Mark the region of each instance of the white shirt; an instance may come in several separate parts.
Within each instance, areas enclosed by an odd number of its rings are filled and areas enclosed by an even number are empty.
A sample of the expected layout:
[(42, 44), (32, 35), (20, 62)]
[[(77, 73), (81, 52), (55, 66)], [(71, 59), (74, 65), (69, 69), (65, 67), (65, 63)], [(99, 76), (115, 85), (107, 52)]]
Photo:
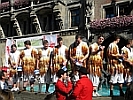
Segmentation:
[(20, 51), (16, 50), (14, 53), (10, 53), (9, 57), (10, 55), (10, 59), (11, 63), (14, 62), (17, 64), (18, 63), (18, 59), (20, 54)]
[(109, 47), (110, 48), (108, 49), (112, 51), (114, 47), (115, 48), (117, 49), (117, 54), (119, 54), (119, 49), (118, 45), (114, 43), (110, 43)]
[(5, 84), (4, 86), (5, 82), (1, 81), (0, 80), (1, 89), (3, 90), (5, 88)]
[(128, 59), (132, 59), (132, 55), (130, 50), (128, 50), (130, 49), (124, 46), (121, 50), (123, 54), (124, 51), (127, 51), (128, 55)]
[(63, 45), (59, 48), (58, 49), (58, 55), (60, 55), (65, 58), (66, 58), (66, 51), (67, 47), (64, 45)]
[[(48, 47), (48, 49), (44, 50), (46, 49), (42, 49), (42, 57), (46, 57), (50, 56), (51, 51), (52, 53), (52, 48)], [(49, 52), (49, 56), (48, 54)]]
[(87, 47), (88, 46), (86, 42), (81, 42), (76, 48), (76, 56), (80, 56), (83, 55), (82, 48), (83, 45)]
[(24, 50), (25, 57), (31, 57), (31, 54), (33, 49), (37, 52), (37, 49), (32, 48), (32, 47), (28, 49), (26, 47)]
[(27, 49), (28, 48), (24, 49), (24, 53), (26, 57), (31, 57), (31, 53), (33, 48)]
[[(92, 43), (94, 44), (90, 45), (91, 46), (91, 50), (93, 51), (90, 52), (95, 52), (97, 47), (99, 51), (99, 47), (102, 46), (97, 44), (98, 43)], [(96, 54), (100, 55), (102, 53), (100, 51)]]

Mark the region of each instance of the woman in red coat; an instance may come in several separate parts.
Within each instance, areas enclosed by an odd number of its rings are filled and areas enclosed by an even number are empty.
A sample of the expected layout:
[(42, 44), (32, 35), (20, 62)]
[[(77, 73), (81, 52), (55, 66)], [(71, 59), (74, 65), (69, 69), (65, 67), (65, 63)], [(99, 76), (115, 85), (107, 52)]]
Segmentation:
[(82, 67), (79, 69), (79, 71), (80, 79), (78, 80), (75, 86), (71, 97), (75, 100), (92, 100), (93, 86), (92, 82), (90, 80), (87, 76), (87, 72), (86, 68)]
[[(66, 72), (62, 69), (60, 69), (57, 73), (58, 78), (59, 78), (55, 86), (55, 88), (56, 96), (57, 100), (67, 100), (67, 94), (71, 91), (72, 87), (72, 84), (69, 77), (67, 76)], [(64, 79), (65, 81), (67, 78), (67, 86), (64, 82)]]

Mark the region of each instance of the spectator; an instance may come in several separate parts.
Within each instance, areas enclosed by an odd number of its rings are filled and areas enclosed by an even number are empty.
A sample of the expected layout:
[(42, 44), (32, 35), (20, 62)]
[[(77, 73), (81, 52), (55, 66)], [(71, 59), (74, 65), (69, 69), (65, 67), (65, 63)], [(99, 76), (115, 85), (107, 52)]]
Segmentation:
[(74, 100), (92, 100), (93, 86), (92, 82), (90, 82), (92, 81), (88, 79), (87, 74), (87, 69), (85, 67), (81, 67), (79, 70), (79, 74), (80, 78), (77, 82), (74, 88), (73, 92), (71, 96)]
[[(57, 100), (67, 100), (67, 94), (71, 91), (72, 87), (72, 84), (69, 77), (68, 77), (66, 72), (62, 69), (61, 69), (57, 72), (58, 80), (55, 86), (55, 88), (56, 96)], [(67, 80), (67, 85), (63, 82), (66, 80)]]
[(7, 78), (8, 80), (7, 72), (5, 71), (0, 71), (0, 90), (7, 90), (8, 89), (8, 85), (6, 81)]
[(0, 100), (14, 100), (14, 98), (12, 92), (8, 89), (8, 85), (6, 81), (8, 77), (7, 72), (5, 71), (0, 71)]

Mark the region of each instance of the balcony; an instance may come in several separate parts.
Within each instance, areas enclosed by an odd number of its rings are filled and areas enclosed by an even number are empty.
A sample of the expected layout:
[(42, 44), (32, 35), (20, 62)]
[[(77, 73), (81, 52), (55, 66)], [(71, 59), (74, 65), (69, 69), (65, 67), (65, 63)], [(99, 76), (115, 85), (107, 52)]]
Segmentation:
[(0, 13), (5, 12), (10, 10), (9, 6), (9, 2), (2, 2), (0, 5)]
[(53, 0), (33, 0), (34, 2), (34, 4), (45, 3), (51, 1), (55, 1)]
[(132, 28), (133, 26), (133, 16), (131, 15), (126, 15), (128, 16), (124, 15), (122, 16), (117, 17), (102, 19), (93, 21), (89, 23), (91, 32), (98, 32), (103, 31), (101, 32), (106, 31), (118, 31), (124, 29)]
[(30, 6), (30, 0), (15, 0), (14, 3), (14, 9), (18, 9)]

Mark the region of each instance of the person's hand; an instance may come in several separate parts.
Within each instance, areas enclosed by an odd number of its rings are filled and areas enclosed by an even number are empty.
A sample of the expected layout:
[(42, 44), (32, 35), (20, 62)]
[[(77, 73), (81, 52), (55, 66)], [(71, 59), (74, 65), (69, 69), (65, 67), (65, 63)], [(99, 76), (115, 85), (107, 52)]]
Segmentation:
[(67, 81), (71, 81), (71, 79), (68, 75), (67, 77)]
[(131, 62), (128, 63), (133, 66), (133, 63)]
[(124, 58), (124, 55), (122, 54), (118, 54), (118, 57), (120, 57)]
[(78, 63), (83, 63), (84, 60), (82, 59), (78, 61), (80, 62)]
[(76, 63), (75, 59), (71, 58), (73, 59), (71, 59), (73, 63)]
[(65, 61), (64, 60), (63, 65), (66, 66), (67, 62)]
[(101, 51), (103, 51), (105, 47), (106, 46), (100, 46), (99, 49)]

